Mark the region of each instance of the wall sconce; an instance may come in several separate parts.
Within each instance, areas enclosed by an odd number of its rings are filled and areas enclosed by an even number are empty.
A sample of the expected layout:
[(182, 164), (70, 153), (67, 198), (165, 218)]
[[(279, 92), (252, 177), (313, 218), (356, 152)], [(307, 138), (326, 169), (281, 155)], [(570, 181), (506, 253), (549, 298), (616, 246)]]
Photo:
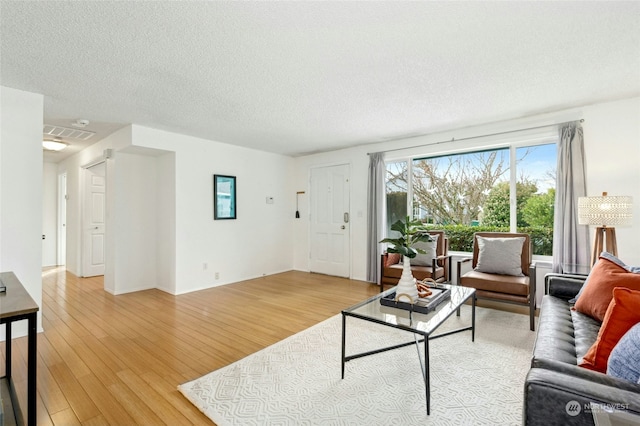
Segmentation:
[(591, 267), (595, 264), (601, 252), (606, 251), (617, 257), (617, 245), (614, 226), (619, 225), (630, 225), (632, 220), (632, 196), (608, 196), (606, 191), (601, 196), (579, 197), (578, 202), (578, 216), (580, 225), (596, 225), (596, 232), (591, 259)]

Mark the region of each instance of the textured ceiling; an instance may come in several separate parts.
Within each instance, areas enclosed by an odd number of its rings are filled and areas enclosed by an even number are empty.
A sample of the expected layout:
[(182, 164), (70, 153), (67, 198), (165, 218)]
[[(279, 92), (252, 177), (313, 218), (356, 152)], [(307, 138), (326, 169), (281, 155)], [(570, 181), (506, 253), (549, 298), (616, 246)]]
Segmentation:
[(1, 1), (1, 85), (45, 94), (45, 123), (66, 126), (81, 117), (92, 121), (86, 130), (97, 132), (93, 142), (130, 123), (283, 154), (295, 155), (428, 133), (640, 95), (640, 2), (215, 2)]

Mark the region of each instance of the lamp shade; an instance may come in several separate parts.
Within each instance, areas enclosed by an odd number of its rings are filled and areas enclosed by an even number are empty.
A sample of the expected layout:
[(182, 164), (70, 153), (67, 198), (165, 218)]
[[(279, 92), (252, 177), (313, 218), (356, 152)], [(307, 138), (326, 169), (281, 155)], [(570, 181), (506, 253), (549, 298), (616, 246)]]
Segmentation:
[(578, 216), (580, 225), (614, 226), (623, 225), (630, 225), (632, 220), (632, 196), (609, 196), (605, 193), (601, 196), (578, 197)]

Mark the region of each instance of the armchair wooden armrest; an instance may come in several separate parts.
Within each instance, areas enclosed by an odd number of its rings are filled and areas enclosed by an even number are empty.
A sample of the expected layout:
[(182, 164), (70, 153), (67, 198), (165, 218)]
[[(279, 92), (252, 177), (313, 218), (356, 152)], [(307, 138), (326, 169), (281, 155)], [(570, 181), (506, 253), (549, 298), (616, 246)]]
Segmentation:
[(451, 261), (452, 255), (448, 254), (443, 254), (445, 255), (440, 255), (432, 259), (432, 270), (435, 271), (438, 265), (445, 269), (445, 282), (450, 283), (451, 277), (451, 267), (452, 269)]
[(537, 287), (536, 280), (536, 266), (535, 262), (531, 262), (529, 269), (529, 275), (530, 297), (530, 306), (535, 314), (536, 296), (536, 285)]

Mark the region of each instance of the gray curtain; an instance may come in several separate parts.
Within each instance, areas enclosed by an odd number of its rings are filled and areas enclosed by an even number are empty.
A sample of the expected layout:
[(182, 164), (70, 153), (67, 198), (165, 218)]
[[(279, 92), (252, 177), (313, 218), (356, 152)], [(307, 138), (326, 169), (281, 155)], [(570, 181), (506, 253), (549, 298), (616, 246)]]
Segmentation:
[(583, 130), (579, 122), (565, 124), (559, 129), (560, 137), (558, 145), (555, 210), (554, 215), (553, 250), (553, 272), (562, 272), (562, 264), (588, 265), (590, 253), (589, 234), (588, 226), (578, 225), (578, 198), (586, 195), (586, 184), (584, 162)]
[(367, 237), (367, 281), (378, 283), (380, 272), (379, 267), (381, 251), (381, 245), (379, 242), (383, 237), (385, 193), (385, 177), (386, 169), (384, 161), (384, 153), (371, 153), (370, 156), (368, 180), (368, 195), (367, 216), (368, 220)]

